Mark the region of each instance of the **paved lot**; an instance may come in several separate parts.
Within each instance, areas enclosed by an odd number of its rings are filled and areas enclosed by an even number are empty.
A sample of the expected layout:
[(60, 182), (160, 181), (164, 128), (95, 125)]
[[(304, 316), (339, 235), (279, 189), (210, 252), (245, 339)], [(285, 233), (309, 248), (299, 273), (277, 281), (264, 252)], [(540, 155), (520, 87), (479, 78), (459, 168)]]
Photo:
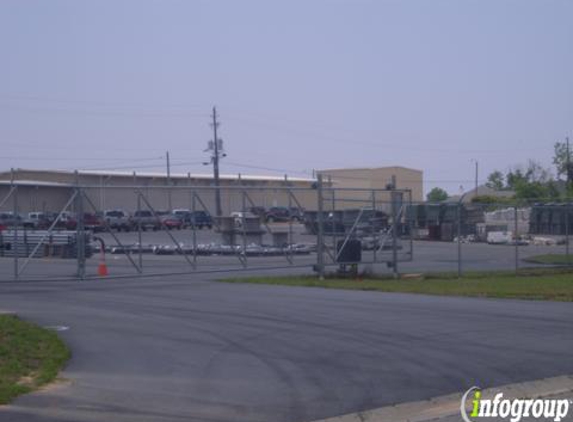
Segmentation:
[(386, 405), (464, 391), (474, 383), (484, 387), (573, 373), (572, 347), (573, 305), (557, 303), (431, 297), (411, 295), (217, 283), (195, 276), (186, 277), (80, 281), (0, 283), (0, 308), (17, 311), (21, 316), (47, 326), (63, 325), (70, 328), (60, 333), (73, 350), (73, 357), (63, 376), (71, 382), (17, 400), (14, 405), (0, 410), (0, 420), (13, 422), (84, 421), (189, 421), (302, 422)]
[[(452, 242), (416, 241), (413, 245), (413, 259), (409, 262), (401, 262), (398, 269), (402, 272), (457, 271), (458, 245)], [(513, 271), (515, 267), (515, 247), (506, 245), (491, 245), (480, 243), (462, 245), (462, 271), (504, 270)], [(77, 273), (76, 262), (72, 259), (48, 258), (30, 261), (22, 275), (22, 279), (38, 279), (72, 277)], [(308, 255), (293, 256), (290, 263), (284, 256), (266, 257), (248, 257), (247, 262), (248, 268), (267, 268), (270, 274), (280, 274), (286, 271), (292, 272), (294, 267), (301, 267), (296, 271), (310, 273), (317, 260), (316, 253)], [(161, 256), (148, 253), (140, 256), (144, 274), (161, 274), (177, 272), (181, 273), (193, 271), (191, 264), (182, 256)], [(196, 271), (229, 271), (234, 272), (244, 269), (237, 256), (197, 256)], [(124, 255), (108, 255), (106, 263), (111, 276), (132, 276), (137, 274), (136, 270)], [(518, 259), (520, 267), (533, 266), (521, 260), (529, 256), (550, 253), (565, 253), (565, 246), (531, 246), (519, 246)], [(142, 244), (173, 244), (171, 238), (163, 232), (146, 232)], [(12, 258), (0, 258), (0, 281), (12, 279), (14, 272), (14, 263)], [(388, 273), (392, 270), (387, 267), (385, 262), (391, 259), (391, 251), (386, 251), (377, 254), (376, 258), (380, 263), (373, 265), (374, 270), (381, 273)], [(192, 244), (192, 230), (171, 231), (179, 243)], [(198, 243), (206, 243), (215, 241), (219, 238), (211, 231), (203, 230), (198, 232)], [(99, 260), (97, 254), (87, 261), (87, 276), (96, 276)], [(129, 244), (137, 241), (137, 233), (122, 233), (117, 235), (122, 243)], [(294, 239), (300, 242), (311, 243), (315, 241), (315, 237), (302, 235), (300, 227)], [(365, 261), (373, 261), (373, 252), (365, 251), (362, 256)], [(108, 244), (114, 244), (113, 238), (108, 234), (103, 236)], [(403, 253), (410, 248), (406, 247), (400, 254), (400, 259), (409, 258)], [(139, 264), (139, 255), (135, 253), (132, 257), (135, 263)], [(188, 256), (189, 261), (193, 261), (193, 256)], [(329, 263), (329, 256), (324, 255)], [(22, 265), (24, 258), (18, 263)]]

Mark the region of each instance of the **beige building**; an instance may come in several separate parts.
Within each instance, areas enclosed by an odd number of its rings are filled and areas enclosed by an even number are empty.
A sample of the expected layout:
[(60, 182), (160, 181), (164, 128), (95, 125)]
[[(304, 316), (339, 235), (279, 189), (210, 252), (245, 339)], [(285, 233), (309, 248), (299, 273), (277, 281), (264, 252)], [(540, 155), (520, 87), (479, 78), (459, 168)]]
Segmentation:
[[(17, 201), (19, 212), (40, 211), (61, 211), (73, 193), (78, 182), (88, 198), (84, 211), (102, 211), (108, 209), (122, 209), (131, 213), (140, 206), (143, 210), (150, 207), (156, 210), (164, 210), (180, 208), (194, 209), (205, 209), (215, 215), (215, 198), (213, 176), (203, 174), (172, 174), (168, 180), (166, 174), (90, 171), (81, 171), (77, 174), (69, 171), (17, 169), (13, 172), (0, 172), (0, 210), (9, 211), (13, 209), (15, 193), (10, 193), (12, 177), (18, 186)], [(254, 205), (267, 207), (276, 206), (297, 206), (297, 200), (301, 206), (313, 209), (316, 203), (316, 190), (312, 188), (316, 179), (264, 176), (236, 175), (220, 175), (222, 209), (224, 214)]]
[[(317, 173), (322, 175), (324, 180), (331, 183), (334, 188), (353, 189), (368, 189), (385, 190), (392, 182), (393, 178), (395, 178), (397, 189), (402, 189), (411, 191), (411, 200), (414, 202), (423, 202), (423, 171), (397, 166), (391, 167), (334, 169), (321, 170)], [(349, 208), (352, 202), (358, 204), (363, 203), (366, 205), (372, 201), (372, 192), (347, 191), (337, 194), (342, 202), (346, 199), (347, 203), (344, 204), (343, 208)], [(376, 202), (385, 203), (390, 203), (390, 192), (375, 192), (375, 198)], [(404, 201), (410, 199), (404, 197)]]
[[(77, 174), (71, 171), (18, 169), (13, 172), (0, 172), (0, 211), (8, 211), (13, 209), (15, 193), (10, 193), (12, 177), (18, 186), (17, 201), (19, 212), (42, 211), (60, 212), (74, 193), (76, 184), (80, 184), (88, 199), (84, 205), (84, 211), (102, 211), (108, 209), (122, 209), (131, 213), (139, 207), (143, 209), (151, 207), (156, 210), (183, 208), (205, 209), (215, 215), (215, 200), (213, 176), (209, 174), (172, 174), (169, 179), (164, 173), (140, 173), (97, 171), (81, 171)], [(239, 175), (220, 175), (222, 212), (226, 214), (253, 206), (269, 207), (274, 206), (301, 206), (308, 210), (317, 210), (316, 179), (269, 176)], [(395, 175), (398, 189), (411, 189), (413, 201), (422, 201), (422, 172), (402, 167), (383, 167), (381, 168), (341, 169), (324, 170), (317, 172), (323, 175), (325, 187), (352, 189), (385, 189)], [(356, 191), (334, 191), (336, 209), (371, 207), (372, 192)], [(376, 200), (380, 205), (391, 200), (388, 192), (376, 192)], [(329, 208), (332, 191), (325, 189), (325, 209)]]

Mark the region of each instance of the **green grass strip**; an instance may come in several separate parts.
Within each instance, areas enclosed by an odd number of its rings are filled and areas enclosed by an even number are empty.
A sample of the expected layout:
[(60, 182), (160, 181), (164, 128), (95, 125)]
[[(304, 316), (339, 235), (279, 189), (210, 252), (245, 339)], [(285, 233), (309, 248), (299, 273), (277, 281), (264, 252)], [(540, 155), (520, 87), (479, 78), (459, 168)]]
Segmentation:
[(53, 380), (69, 358), (70, 352), (66, 345), (61, 341), (55, 332), (42, 328), (11, 315), (0, 315), (0, 404), (6, 404), (19, 395), (32, 391)]
[(234, 283), (249, 283), (279, 285), (328, 288), (352, 290), (406, 293), (415, 293), (433, 295), (523, 299), (534, 300), (573, 301), (573, 272), (554, 269), (547, 271), (537, 269), (525, 270), (518, 277), (514, 274), (502, 272), (488, 273), (471, 273), (459, 279), (453, 274), (434, 274), (420, 275), (413, 278), (407, 278), (395, 279), (386, 277), (374, 278), (339, 278), (333, 276), (321, 281), (315, 276), (278, 277), (230, 278), (219, 281)]
[(557, 254), (546, 254), (544, 255), (538, 255), (527, 257), (524, 261), (532, 263), (550, 265), (573, 265), (573, 255)]

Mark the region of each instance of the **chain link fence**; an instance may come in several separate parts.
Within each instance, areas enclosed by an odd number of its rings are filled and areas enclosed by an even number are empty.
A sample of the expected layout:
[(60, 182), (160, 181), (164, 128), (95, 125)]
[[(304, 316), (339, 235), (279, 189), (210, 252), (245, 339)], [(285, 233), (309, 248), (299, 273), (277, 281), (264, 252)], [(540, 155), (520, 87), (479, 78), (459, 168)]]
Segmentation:
[[(514, 204), (414, 203), (409, 190), (391, 189), (339, 189), (319, 180), (310, 188), (289, 186), (268, 187), (246, 182), (236, 186), (216, 188), (209, 186), (154, 186), (139, 184), (136, 177), (130, 186), (76, 185), (51, 192), (44, 188), (14, 181), (0, 196), (0, 280), (86, 279), (101, 277), (125, 277), (212, 272), (267, 271), (308, 273), (312, 269), (321, 277), (328, 271), (389, 273), (397, 277), (402, 273), (437, 272), (455, 272), (460, 276), (469, 271), (503, 270), (516, 272), (543, 262), (569, 264), (569, 234), (573, 213), (570, 204), (532, 204), (525, 206)], [(218, 196), (221, 204), (221, 216), (215, 210)]]

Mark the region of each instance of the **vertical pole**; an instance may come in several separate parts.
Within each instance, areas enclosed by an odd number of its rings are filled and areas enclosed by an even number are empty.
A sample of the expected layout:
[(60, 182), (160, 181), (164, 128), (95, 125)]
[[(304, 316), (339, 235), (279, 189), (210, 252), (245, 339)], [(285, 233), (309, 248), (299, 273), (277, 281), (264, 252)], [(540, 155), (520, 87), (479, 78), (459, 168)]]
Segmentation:
[(567, 184), (567, 190), (568, 190), (567, 194), (569, 194), (569, 190), (571, 189), (571, 185), (573, 174), (573, 170), (571, 167), (570, 156), (569, 137), (566, 137), (566, 149), (567, 155), (566, 160), (566, 164), (567, 170), (566, 168)]
[(138, 238), (138, 263), (141, 270), (143, 267), (142, 244), (142, 238), (141, 215), (141, 194), (142, 193), (138, 192), (137, 197), (137, 205), (138, 215), (139, 215), (137, 220)]
[(288, 201), (288, 205), (289, 227), (289, 231), (287, 251), (287, 255), (291, 255), (292, 253), (293, 237), (293, 226), (292, 203), (292, 199), (290, 189), (288, 183), (288, 177), (285, 173), (284, 177), (285, 179), (285, 185), (287, 189)]
[(322, 174), (317, 174), (317, 203), (318, 212), (317, 217), (318, 227), (317, 250), (317, 268), (320, 280), (324, 280), (324, 259), (323, 252), (324, 245), (323, 241), (324, 231), (323, 201), (323, 185)]
[(77, 216), (76, 245), (77, 249), (78, 271), (78, 279), (85, 280), (85, 267), (86, 263), (85, 252), (85, 235), (84, 224), (83, 201), (83, 192), (79, 183), (79, 174), (77, 170), (75, 171), (76, 185), (76, 207)]
[(569, 239), (569, 227), (570, 209), (570, 205), (569, 200), (566, 204), (566, 211), (565, 226), (566, 236), (565, 240), (566, 254), (566, 259), (567, 265), (570, 265), (569, 254), (570, 254)]
[(14, 180), (14, 170), (12, 167), (11, 172), (11, 185), (14, 189), (13, 196), (13, 212), (16, 223), (14, 227), (14, 235), (13, 239), (12, 250), (14, 254), (14, 276), (17, 281), (19, 277), (19, 264), (18, 260), (19, 248), (18, 230), (20, 222), (18, 210), (18, 185), (15, 185)]
[(197, 255), (197, 246), (196, 219), (195, 215), (196, 211), (196, 203), (195, 192), (193, 192), (192, 195), (192, 211), (191, 220), (192, 228), (193, 250), (193, 261), (196, 269)]
[[(168, 188), (167, 186), (168, 202), (168, 207), (169, 211), (172, 211), (172, 207), (171, 186), (171, 179), (170, 164), (170, 160), (169, 151), (166, 151), (166, 156), (167, 176), (167, 182)], [(135, 178), (135, 174), (134, 172), (134, 176)]]
[[(332, 244), (332, 249), (336, 257), (338, 255), (337, 244), (338, 238), (337, 240), (336, 219), (336, 194), (332, 186), (331, 181), (331, 177), (329, 174), (329, 182), (328, 186), (329, 186), (331, 192), (332, 204), (332, 214), (333, 218), (331, 222), (331, 233), (333, 241)], [(343, 237), (344, 239), (344, 234)]]
[(137, 185), (136, 172), (133, 172), (134, 186), (136, 187), (137, 201), (137, 208), (138, 216), (137, 220), (138, 238), (138, 263), (141, 270), (143, 267), (142, 244), (142, 236), (141, 217), (142, 219), (141, 212), (141, 197), (142, 193), (137, 189)]
[(215, 196), (216, 216), (219, 217), (222, 215), (221, 200), (220, 190), (219, 169), (219, 141), (217, 133), (217, 129), (219, 124), (217, 121), (216, 107), (213, 107), (212, 114), (212, 123), (214, 135), (213, 143), (214, 147), (213, 165), (214, 169)]
[(517, 205), (515, 205), (514, 208), (514, 231), (515, 253), (515, 272), (517, 276), (519, 269), (519, 261), (518, 263), (519, 257), (518, 236), (518, 212)]
[(376, 240), (377, 238), (376, 228), (374, 225), (376, 221), (376, 194), (375, 190), (371, 191), (372, 214), (371, 224), (372, 226), (372, 236), (374, 240), (373, 259), (374, 262), (377, 262), (377, 249), (378, 249)]
[[(410, 254), (410, 259), (412, 260), (414, 259), (414, 255), (413, 250), (414, 250), (413, 245), (413, 233), (412, 235), (413, 223), (411, 219), (408, 224), (409, 238), (409, 242), (410, 246), (409, 250)], [(412, 206), (412, 193), (410, 189), (408, 192), (408, 202), (410, 209)]]
[(567, 173), (567, 179), (566, 196), (567, 200), (566, 209), (566, 256), (567, 264), (570, 265), (569, 256), (569, 226), (570, 204), (571, 183), (573, 174), (573, 169), (571, 168), (570, 155), (569, 137), (566, 137), (567, 155), (566, 159)]
[(475, 160), (475, 197), (479, 196), (478, 195), (478, 162), (479, 161)]
[(393, 274), (394, 278), (398, 278), (398, 270), (397, 247), (397, 226), (398, 228), (397, 220), (398, 216), (397, 209), (397, 202), (396, 181), (396, 177), (394, 174), (392, 177), (392, 181), (391, 202), (393, 227), (392, 228), (392, 252), (393, 270)]
[(242, 233), (244, 260), (245, 264), (247, 261), (247, 240), (246, 233), (247, 235), (246, 226), (246, 199), (245, 192), (243, 189), (242, 194), (242, 208), (243, 212), (241, 213), (242, 225)]
[(458, 203), (456, 215), (457, 219), (457, 252), (458, 274), (458, 278), (462, 278), (462, 256), (461, 237), (462, 219), (461, 215), (462, 205), (461, 199)]

